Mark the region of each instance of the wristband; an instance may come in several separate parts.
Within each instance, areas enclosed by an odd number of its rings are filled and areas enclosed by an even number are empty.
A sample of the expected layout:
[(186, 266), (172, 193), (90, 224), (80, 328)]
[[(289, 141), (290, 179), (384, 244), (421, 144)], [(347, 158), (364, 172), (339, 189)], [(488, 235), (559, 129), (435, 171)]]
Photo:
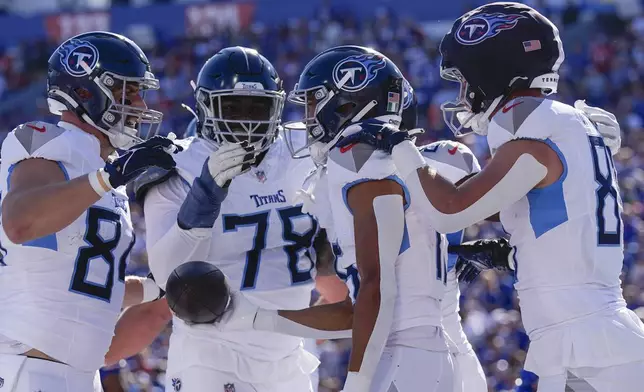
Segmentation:
[(161, 290), (153, 279), (148, 278), (144, 278), (140, 280), (143, 290), (143, 298), (141, 303), (144, 303), (154, 301), (161, 297)]
[(102, 197), (106, 193), (112, 189), (109, 182), (109, 174), (104, 171), (103, 169), (99, 169), (88, 174), (88, 179), (90, 184), (93, 189), (98, 195)]

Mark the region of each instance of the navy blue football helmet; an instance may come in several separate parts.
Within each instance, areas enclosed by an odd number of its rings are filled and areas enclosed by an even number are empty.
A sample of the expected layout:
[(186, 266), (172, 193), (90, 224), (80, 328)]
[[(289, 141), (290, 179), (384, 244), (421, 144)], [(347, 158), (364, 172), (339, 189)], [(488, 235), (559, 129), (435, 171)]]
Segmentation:
[(163, 113), (146, 108), (143, 95), (146, 90), (159, 88), (159, 82), (152, 73), (148, 59), (139, 46), (129, 39), (121, 35), (108, 32), (89, 32), (70, 38), (58, 47), (51, 56), (48, 62), (48, 75), (47, 79), (48, 105), (52, 114), (61, 115), (65, 110), (74, 113), (81, 120), (107, 135), (114, 148), (126, 149), (142, 141), (141, 125), (145, 126), (146, 136), (153, 136), (162, 122)]
[(241, 47), (231, 47), (223, 49), (210, 58), (199, 72), (195, 91), (197, 122), (197, 132), (203, 137), (219, 144), (226, 142), (238, 143), (244, 141), (255, 144), (257, 152), (265, 151), (276, 139), (284, 105), (285, 95), (281, 80), (272, 64), (263, 56), (253, 49)]
[[(342, 138), (343, 131), (352, 124), (369, 119), (377, 119), (400, 126), (403, 107), (403, 76), (397, 66), (381, 53), (369, 48), (357, 46), (339, 46), (324, 51), (311, 60), (305, 67), (293, 91), (289, 93), (289, 101), (304, 107), (304, 119), (285, 124), (287, 144), (294, 158), (300, 158), (310, 155), (302, 152), (306, 149), (313, 146), (320, 151), (313, 154), (323, 156)], [(297, 133), (301, 133), (304, 128), (307, 132), (307, 142), (301, 147), (296, 146)]]
[(402, 120), (400, 126), (400, 130), (411, 130), (417, 128), (418, 121), (418, 117), (417, 98), (414, 92), (414, 90), (410, 83), (405, 79), (403, 83), (403, 105)]
[(556, 93), (559, 77), (557, 73), (564, 58), (564, 52), (558, 30), (551, 21), (527, 5), (507, 2), (499, 2), (485, 5), (468, 12), (456, 20), (451, 29), (443, 38), (440, 47), (442, 57), (441, 66), (441, 75), (444, 79), (460, 83), (460, 92), (456, 101), (444, 103), (441, 107), (447, 125), (458, 136), (465, 134), (464, 128), (470, 128), (475, 132), (483, 135), (487, 134), (487, 123), (491, 114), (515, 92), (528, 89), (541, 89), (544, 94)]

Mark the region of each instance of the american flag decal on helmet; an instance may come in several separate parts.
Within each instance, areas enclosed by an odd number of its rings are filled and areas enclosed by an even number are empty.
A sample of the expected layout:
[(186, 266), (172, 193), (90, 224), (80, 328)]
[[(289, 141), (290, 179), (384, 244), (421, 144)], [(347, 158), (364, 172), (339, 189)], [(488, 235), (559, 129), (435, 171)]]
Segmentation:
[(541, 49), (541, 42), (538, 40), (531, 40), (527, 41), (524, 41), (523, 44), (524, 50), (525, 52), (529, 52), (539, 50)]
[(400, 93), (390, 92), (388, 94), (387, 108), (387, 112), (393, 112), (395, 113), (399, 111), (400, 105)]

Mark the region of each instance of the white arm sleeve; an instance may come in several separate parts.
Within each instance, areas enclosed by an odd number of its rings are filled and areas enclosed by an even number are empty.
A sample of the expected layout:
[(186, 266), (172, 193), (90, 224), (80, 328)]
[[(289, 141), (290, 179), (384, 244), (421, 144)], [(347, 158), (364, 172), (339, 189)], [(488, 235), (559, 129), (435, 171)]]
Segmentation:
[(399, 170), (404, 179), (413, 200), (422, 203), (424, 209), (429, 215), (432, 220), (433, 226), (439, 233), (450, 233), (464, 229), (493, 215), (498, 212), (504, 207), (513, 204), (522, 198), (540, 182), (547, 174), (547, 168), (539, 162), (530, 154), (522, 154), (502, 179), (477, 201), (465, 209), (454, 214), (446, 214), (436, 210), (426, 196), (416, 169), (427, 166), (425, 161), (414, 145), (409, 142), (403, 142), (394, 147), (392, 155)]
[(176, 267), (188, 261), (205, 261), (210, 249), (210, 243), (212, 236), (212, 228), (203, 229), (197, 228), (189, 230), (182, 230), (177, 223), (177, 215), (188, 191), (187, 187), (177, 176), (151, 189), (146, 196), (144, 207), (146, 230), (146, 244), (150, 268), (159, 287), (164, 289), (169, 276)]
[(385, 195), (374, 198), (373, 206), (376, 217), (378, 232), (378, 244), (380, 264), (380, 305), (376, 321), (365, 351), (359, 373), (352, 372), (347, 379), (344, 390), (355, 392), (369, 392), (371, 382), (375, 375), (377, 366), (388, 338), (393, 321), (397, 292), (395, 264), (398, 257), (403, 236), (405, 219), (402, 196), (397, 195)]
[(322, 339), (336, 339), (351, 338), (352, 334), (352, 329), (346, 330), (332, 331), (316, 329), (293, 321), (287, 318), (280, 316), (276, 310), (259, 309), (255, 317), (253, 325), (253, 329), (273, 332), (305, 338)]

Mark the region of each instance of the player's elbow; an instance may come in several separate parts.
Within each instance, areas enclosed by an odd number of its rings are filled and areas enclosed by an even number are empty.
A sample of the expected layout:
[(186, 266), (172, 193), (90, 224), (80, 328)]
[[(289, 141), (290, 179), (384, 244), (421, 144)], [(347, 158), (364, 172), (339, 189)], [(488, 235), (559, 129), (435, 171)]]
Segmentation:
[(437, 210), (430, 212), (430, 217), (433, 228), (438, 232), (442, 234), (447, 234), (459, 231), (469, 226), (469, 225), (464, 226), (457, 218), (456, 213), (459, 211), (451, 210), (454, 212), (443, 212)]
[(31, 221), (27, 215), (20, 216), (19, 214), (13, 213), (7, 213), (6, 215), (3, 207), (2, 220), (2, 226), (7, 238), (14, 244), (22, 244), (34, 239), (33, 232), (34, 222)]
[(371, 304), (370, 308), (377, 309), (381, 301), (381, 294), (380, 285), (376, 282), (365, 282), (361, 280), (360, 284), (360, 288), (357, 299), (357, 303), (364, 305)]

